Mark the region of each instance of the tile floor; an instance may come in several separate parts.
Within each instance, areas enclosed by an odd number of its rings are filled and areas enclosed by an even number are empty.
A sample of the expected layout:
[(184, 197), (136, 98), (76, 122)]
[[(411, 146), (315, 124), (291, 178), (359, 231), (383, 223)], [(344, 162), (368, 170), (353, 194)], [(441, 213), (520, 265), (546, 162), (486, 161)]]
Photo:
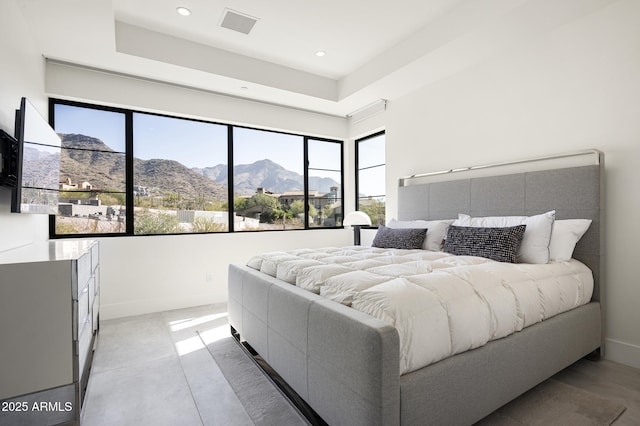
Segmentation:
[[(205, 345), (230, 335), (225, 304), (198, 307), (101, 322), (101, 328), (85, 402), (82, 421), (83, 426), (176, 425), (184, 426), (215, 425), (249, 426), (263, 422), (253, 422)], [(553, 377), (559, 380), (623, 404), (628, 408), (613, 426), (640, 425), (640, 370), (607, 361), (594, 362), (581, 360)], [(291, 421), (286, 424), (306, 423), (292, 410)]]
[(250, 418), (204, 344), (230, 335), (225, 304), (206, 306), (101, 322), (98, 345), (95, 355), (82, 416), (82, 426), (143, 425), (255, 425)]

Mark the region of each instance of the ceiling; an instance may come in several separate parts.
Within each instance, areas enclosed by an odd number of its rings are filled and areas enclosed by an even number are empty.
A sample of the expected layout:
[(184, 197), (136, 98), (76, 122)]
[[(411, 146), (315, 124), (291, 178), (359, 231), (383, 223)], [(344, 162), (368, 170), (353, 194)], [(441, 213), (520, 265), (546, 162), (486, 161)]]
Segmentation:
[[(609, 1), (605, 0), (421, 0), (326, 0), (313, 2), (304, 0), (112, 0), (16, 0), (32, 33), (37, 47), (48, 59), (255, 100), (334, 115), (344, 116), (379, 99), (393, 99), (466, 68), (516, 44), (526, 42)], [(249, 35), (219, 26), (226, 8), (258, 19)], [(175, 11), (179, 5), (191, 9), (191, 16), (181, 16)], [(319, 49), (327, 53), (322, 58), (315, 55)]]

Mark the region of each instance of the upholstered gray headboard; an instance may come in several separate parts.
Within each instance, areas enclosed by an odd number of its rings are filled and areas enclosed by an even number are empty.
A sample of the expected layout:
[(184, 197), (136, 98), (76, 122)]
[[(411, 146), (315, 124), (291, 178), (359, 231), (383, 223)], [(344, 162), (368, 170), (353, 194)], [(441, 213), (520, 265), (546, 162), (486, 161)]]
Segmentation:
[[(465, 172), (451, 173), (446, 180), (441, 180), (444, 173), (439, 173), (440, 181), (411, 184), (406, 177), (401, 179), (398, 191), (398, 220), (425, 219), (429, 220), (457, 218), (458, 212), (476, 216), (519, 215), (534, 215), (556, 209), (556, 219), (585, 218), (593, 221), (589, 229), (579, 242), (573, 255), (593, 270), (595, 285), (593, 299), (601, 302), (604, 295), (601, 290), (604, 273), (604, 237), (603, 232), (604, 214), (603, 179), (604, 162), (603, 153), (596, 151), (590, 151), (597, 157), (592, 165), (560, 168), (493, 176), (465, 178)], [(516, 162), (524, 168), (529, 160)]]

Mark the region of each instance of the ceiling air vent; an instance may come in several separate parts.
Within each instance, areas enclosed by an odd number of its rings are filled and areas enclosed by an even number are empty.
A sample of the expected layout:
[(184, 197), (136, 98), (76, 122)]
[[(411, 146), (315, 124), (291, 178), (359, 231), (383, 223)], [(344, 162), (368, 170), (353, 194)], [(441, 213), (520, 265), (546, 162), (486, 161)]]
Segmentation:
[(248, 15), (226, 8), (224, 12), (220, 25), (221, 27), (236, 31), (245, 34), (249, 34), (258, 19)]

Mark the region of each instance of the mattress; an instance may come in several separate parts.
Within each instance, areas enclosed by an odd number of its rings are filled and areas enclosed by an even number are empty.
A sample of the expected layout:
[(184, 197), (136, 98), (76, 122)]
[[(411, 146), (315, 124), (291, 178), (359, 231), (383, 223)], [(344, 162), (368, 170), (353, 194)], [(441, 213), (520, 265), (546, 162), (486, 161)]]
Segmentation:
[(400, 374), (405, 374), (459, 353), (479, 347), (492, 340), (503, 338), (539, 322), (588, 303), (593, 293), (593, 276), (591, 270), (577, 260), (545, 264), (510, 264), (472, 256), (457, 256), (438, 251), (385, 249), (369, 247), (351, 246), (272, 252), (253, 257), (247, 262), (248, 266), (271, 276), (334, 300), (389, 323), (398, 330), (400, 345)]

